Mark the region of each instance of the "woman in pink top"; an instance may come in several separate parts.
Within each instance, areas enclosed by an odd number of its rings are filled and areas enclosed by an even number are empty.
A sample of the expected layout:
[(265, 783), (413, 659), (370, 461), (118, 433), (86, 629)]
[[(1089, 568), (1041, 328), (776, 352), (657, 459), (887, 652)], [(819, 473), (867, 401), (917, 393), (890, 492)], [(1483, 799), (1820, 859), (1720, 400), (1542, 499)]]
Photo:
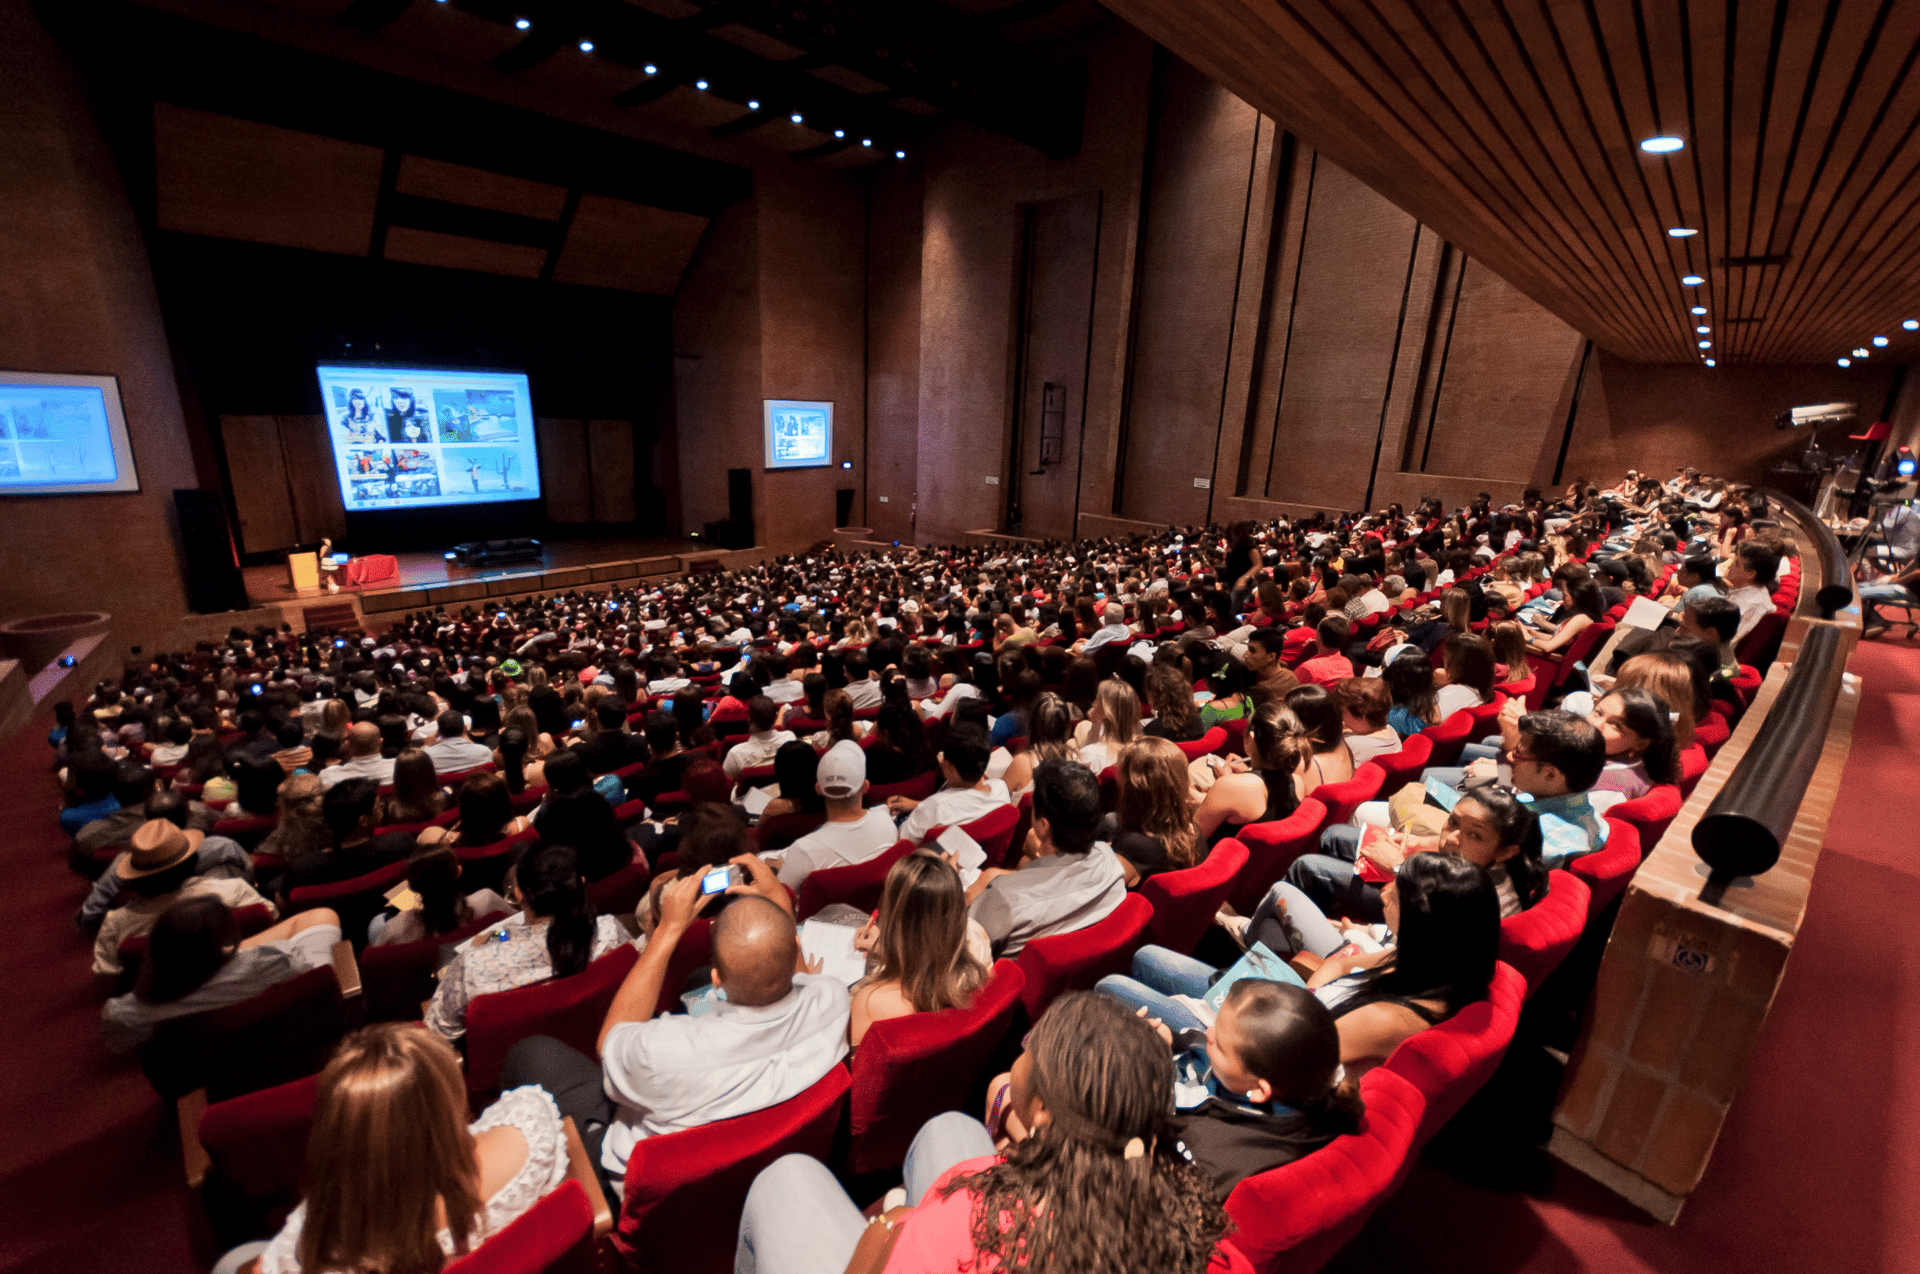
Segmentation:
[[(746, 1199), (735, 1266), (737, 1274), (981, 1274), (1014, 1268), (1040, 1274), (1099, 1274), (1135, 1269), (1168, 1274), (1251, 1274), (1245, 1257), (1221, 1240), (1228, 1228), (1226, 1213), (1202, 1174), (1186, 1159), (1169, 1127), (1169, 1093), (1174, 1077), (1170, 1053), (1153, 1028), (1114, 999), (1091, 993), (1071, 993), (1057, 1000), (1034, 1029), (1012, 1071), (1011, 1100), (1029, 1134), (996, 1156), (984, 1124), (955, 1112), (935, 1117), (917, 1135), (903, 1167), (906, 1198), (914, 1202), (867, 1222), (824, 1165), (808, 1156), (787, 1155), (760, 1173)], [(1036, 1197), (1047, 1201), (1039, 1210), (1025, 1204)]]

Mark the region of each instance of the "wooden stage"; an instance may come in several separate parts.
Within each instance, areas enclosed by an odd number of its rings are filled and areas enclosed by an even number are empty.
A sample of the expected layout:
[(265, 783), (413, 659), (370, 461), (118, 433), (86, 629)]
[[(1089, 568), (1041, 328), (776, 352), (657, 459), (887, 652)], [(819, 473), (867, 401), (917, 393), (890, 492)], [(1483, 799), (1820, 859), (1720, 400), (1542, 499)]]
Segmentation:
[(518, 596), (588, 587), (629, 586), (645, 579), (675, 575), (711, 563), (728, 567), (765, 558), (766, 549), (723, 550), (697, 540), (674, 538), (595, 538), (543, 542), (541, 559), (489, 568), (467, 568), (447, 560), (440, 551), (397, 553), (398, 577), (330, 593), (324, 588), (294, 589), (285, 562), (243, 568), (251, 605), (278, 611), (285, 620), (303, 629), (305, 611), (351, 606), (364, 627), (377, 627), (405, 612), (440, 606), (456, 608), (492, 597)]

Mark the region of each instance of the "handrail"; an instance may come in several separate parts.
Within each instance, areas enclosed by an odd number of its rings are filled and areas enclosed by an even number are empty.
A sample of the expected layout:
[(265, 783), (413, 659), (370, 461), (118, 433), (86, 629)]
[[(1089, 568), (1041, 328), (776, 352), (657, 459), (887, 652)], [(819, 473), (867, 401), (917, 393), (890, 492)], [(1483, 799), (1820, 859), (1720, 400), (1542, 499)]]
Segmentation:
[[(1820, 617), (1805, 617), (1806, 629), (1787, 680), (1747, 750), (1692, 829), (1692, 847), (1712, 871), (1699, 899), (1709, 905), (1719, 905), (1725, 890), (1736, 878), (1764, 873), (1776, 864), (1823, 751), (1846, 660), (1846, 644), (1832, 618), (1853, 600), (1854, 590), (1845, 554), (1830, 528), (1800, 502), (1769, 488), (1764, 496), (1798, 525), (1802, 546), (1802, 611), (1810, 595)], [(1816, 567), (1820, 574), (1816, 589), (1804, 573)]]

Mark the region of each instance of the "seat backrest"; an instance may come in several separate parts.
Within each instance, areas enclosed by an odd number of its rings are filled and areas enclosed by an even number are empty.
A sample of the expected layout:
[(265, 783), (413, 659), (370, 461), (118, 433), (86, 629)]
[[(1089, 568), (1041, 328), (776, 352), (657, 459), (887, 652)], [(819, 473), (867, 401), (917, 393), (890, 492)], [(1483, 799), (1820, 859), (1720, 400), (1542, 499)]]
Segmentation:
[(442, 1269), (442, 1274), (542, 1274), (564, 1268), (590, 1269), (594, 1219), (592, 1206), (579, 1180), (568, 1179), (534, 1202), (526, 1211), (463, 1256), (450, 1260)]
[(916, 842), (902, 839), (873, 860), (840, 867), (824, 868), (810, 872), (801, 884), (796, 903), (796, 913), (799, 919), (805, 920), (827, 906), (840, 901), (869, 913), (877, 908), (886, 878), (893, 865), (916, 849)]
[(434, 975), (441, 946), (459, 944), (507, 916), (507, 912), (497, 911), (473, 920), (449, 934), (415, 942), (368, 946), (359, 957), (364, 1003), (369, 1021), (412, 1021), (421, 1018), (421, 1005), (432, 997), (438, 984)]
[(929, 1118), (946, 1111), (971, 1109), (976, 1092), (983, 1094), (991, 1063), (1007, 1034), (1026, 979), (1015, 961), (1001, 960), (995, 963), (990, 980), (977, 991), (968, 1007), (914, 1014), (871, 1024), (853, 1057), (847, 1170), (857, 1174), (898, 1167), (903, 1161), (910, 1142)]
[(1018, 962), (1025, 977), (1021, 998), (1030, 1020), (1037, 1021), (1054, 998), (1067, 991), (1089, 989), (1104, 975), (1127, 972), (1134, 952), (1143, 943), (1152, 912), (1149, 902), (1135, 894), (1128, 894), (1113, 912), (1094, 924), (1080, 930), (1028, 940), (1018, 954)]
[(1373, 757), (1369, 763), (1379, 767), (1384, 775), (1379, 794), (1383, 797), (1389, 797), (1407, 783), (1416, 780), (1421, 772), (1430, 762), (1433, 746), (1431, 740), (1422, 732), (1405, 739), (1398, 751)]
[(501, 887), (507, 869), (523, 846), (535, 843), (540, 839), (537, 830), (530, 827), (489, 845), (455, 848), (462, 868), (462, 887), (469, 890)]
[(1679, 778), (1678, 787), (1683, 800), (1688, 797), (1709, 768), (1710, 762), (1703, 747), (1697, 742), (1679, 751)]
[(1642, 861), (1639, 833), (1634, 824), (1616, 819), (1607, 814), (1608, 837), (1605, 845), (1599, 850), (1576, 857), (1569, 862), (1567, 870), (1587, 884), (1590, 894), (1586, 927), (1591, 930), (1624, 891)]
[(1227, 737), (1221, 748), (1222, 755), (1244, 755), (1245, 747), (1245, 735), (1249, 722), (1248, 718), (1242, 717), (1223, 722), (1220, 727), (1226, 731)]
[(1342, 782), (1320, 785), (1307, 795), (1319, 801), (1325, 808), (1324, 824), (1329, 825), (1350, 823), (1359, 805), (1381, 795), (1386, 771), (1370, 760), (1358, 767), (1350, 778)]
[(696, 970), (711, 963), (711, 918), (697, 917), (682, 935), (669, 960), (655, 1012), (655, 1017), (677, 1008), (686, 983)]
[(1739, 667), (1737, 675), (1730, 679), (1729, 684), (1739, 697), (1743, 709), (1750, 705), (1763, 680), (1763, 675), (1759, 669), (1742, 662)]
[(488, 1093), (498, 1089), (501, 1064), (509, 1047), (532, 1035), (551, 1035), (591, 1056), (603, 1020), (614, 995), (638, 957), (631, 944), (625, 943), (572, 976), (474, 997), (468, 1004), (466, 1016), (467, 1082), (470, 1093)]
[(1021, 821), (1020, 808), (1014, 805), (1003, 805), (992, 810), (971, 822), (961, 825), (961, 829), (981, 847), (985, 855), (985, 868), (1002, 866), (1012, 847), (1014, 834)]
[(1450, 1018), (1404, 1039), (1379, 1069), (1391, 1071), (1414, 1083), (1426, 1101), (1414, 1148), (1415, 1154), (1487, 1081), (1497, 1069), (1512, 1040), (1526, 992), (1526, 979), (1503, 960), (1497, 963), (1487, 999), (1467, 1006)]
[(1210, 728), (1198, 739), (1191, 742), (1175, 744), (1189, 761), (1217, 752), (1226, 744), (1228, 737), (1226, 730), (1217, 725)]
[(761, 819), (754, 829), (755, 840), (760, 851), (772, 851), (784, 849), (800, 838), (822, 827), (826, 820), (826, 812), (822, 810), (814, 813), (794, 812)]
[(1614, 805), (1604, 812), (1607, 818), (1635, 826), (1639, 834), (1639, 843), (1642, 859), (1656, 846), (1684, 805), (1684, 799), (1677, 785), (1663, 784), (1656, 786), (1643, 796)]
[(219, 1101), (317, 1073), (348, 1027), (344, 1003), (336, 973), (330, 965), (309, 970), (239, 1003), (162, 1022), (140, 1052), (143, 1069), (162, 1098), (176, 1098), (197, 1088), (206, 1088), (210, 1101)]
[(931, 771), (896, 783), (870, 786), (862, 803), (868, 807), (882, 805), (890, 796), (900, 796), (917, 801), (932, 796), (939, 787), (942, 777), (938, 771)]
[(1245, 844), (1231, 838), (1214, 847), (1205, 859), (1191, 868), (1158, 873), (1142, 881), (1136, 893), (1150, 904), (1149, 940), (1156, 945), (1190, 955), (1231, 892), (1249, 857)]
[(1422, 730), (1420, 734), (1428, 739), (1432, 750), (1429, 764), (1436, 766), (1453, 766), (1458, 764), (1462, 750), (1470, 738), (1474, 723), (1469, 711), (1458, 711), (1441, 721)]
[(1586, 925), (1590, 892), (1584, 881), (1564, 869), (1548, 872), (1548, 893), (1529, 908), (1502, 921), (1498, 957), (1515, 968), (1526, 979), (1528, 996), (1536, 992), (1576, 945)]
[(292, 914), (329, 906), (340, 915), (342, 934), (356, 940), (364, 939), (370, 921), (386, 907), (386, 891), (406, 880), (409, 863), (403, 859), (352, 879), (327, 884), (295, 888), (288, 894), (287, 913)]
[(1230, 902), (1239, 914), (1250, 915), (1271, 886), (1283, 876), (1294, 861), (1303, 854), (1317, 851), (1326, 811), (1319, 801), (1308, 797), (1285, 819), (1245, 824), (1236, 829), (1234, 837), (1248, 849), (1249, 858), (1230, 894)]
[(622, 1203), (610, 1242), (629, 1268), (644, 1268), (651, 1274), (714, 1274), (732, 1269), (743, 1202), (754, 1177), (775, 1159), (793, 1152), (827, 1160), (847, 1105), (850, 1081), (846, 1068), (836, 1065), (801, 1094), (765, 1110), (678, 1132), (644, 1138), (637, 1143), (628, 1162)]
[(596, 915), (630, 916), (637, 910), (640, 899), (647, 893), (650, 876), (649, 868), (643, 857), (597, 881), (589, 882), (587, 888), (591, 911)]
[(198, 1125), (198, 1138), (210, 1161), (201, 1199), (215, 1232), (225, 1241), (242, 1242), (277, 1224), (300, 1202), (307, 1149), (317, 1092), (317, 1075), (218, 1102), (204, 1109)]
[(1414, 1160), (1414, 1141), (1425, 1114), (1426, 1100), (1417, 1086), (1382, 1066), (1365, 1074), (1360, 1083), (1366, 1111), (1359, 1131), (1341, 1137), (1291, 1163), (1243, 1179), (1230, 1193), (1224, 1205), (1236, 1229), (1227, 1239), (1259, 1271), (1315, 1271), (1334, 1255), (1398, 1186)]
[(1498, 732), (1498, 718), (1508, 696), (1501, 689), (1497, 689), (1492, 697), (1487, 703), (1465, 710), (1472, 724), (1468, 736), (1469, 741), (1476, 741)]

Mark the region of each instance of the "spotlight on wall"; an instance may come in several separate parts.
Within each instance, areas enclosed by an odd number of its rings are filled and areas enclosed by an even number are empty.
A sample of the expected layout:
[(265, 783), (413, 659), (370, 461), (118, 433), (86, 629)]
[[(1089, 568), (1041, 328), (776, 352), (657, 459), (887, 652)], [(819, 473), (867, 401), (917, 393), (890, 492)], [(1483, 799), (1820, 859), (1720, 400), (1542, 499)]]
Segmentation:
[(1678, 137), (1668, 136), (1657, 136), (1640, 141), (1640, 149), (1644, 152), (1654, 154), (1665, 154), (1677, 151), (1684, 147), (1684, 141)]

